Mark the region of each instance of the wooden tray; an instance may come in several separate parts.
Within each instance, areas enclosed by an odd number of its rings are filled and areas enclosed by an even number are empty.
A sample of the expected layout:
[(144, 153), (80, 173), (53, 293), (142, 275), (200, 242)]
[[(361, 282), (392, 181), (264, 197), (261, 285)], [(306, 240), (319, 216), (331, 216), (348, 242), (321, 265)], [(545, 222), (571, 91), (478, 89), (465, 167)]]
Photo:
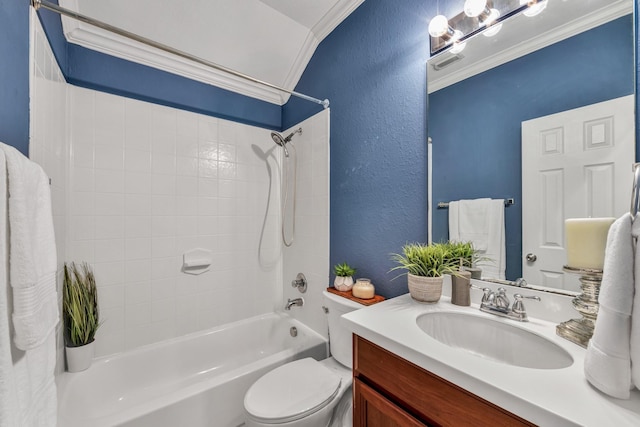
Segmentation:
[(358, 298), (353, 296), (351, 291), (340, 291), (333, 287), (328, 287), (327, 290), (329, 292), (359, 303), (367, 306), (372, 305), (376, 303), (384, 301), (386, 299), (382, 296), (378, 295), (374, 295), (374, 297), (370, 299), (364, 299)]

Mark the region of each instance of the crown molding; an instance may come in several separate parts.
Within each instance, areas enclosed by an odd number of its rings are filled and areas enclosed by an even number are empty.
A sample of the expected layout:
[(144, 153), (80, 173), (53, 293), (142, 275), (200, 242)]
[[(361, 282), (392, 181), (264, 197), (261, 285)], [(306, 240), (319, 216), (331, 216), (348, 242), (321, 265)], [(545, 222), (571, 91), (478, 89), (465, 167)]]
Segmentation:
[(351, 0), (349, 1), (339, 1), (322, 17), (318, 23), (311, 28), (311, 32), (315, 34), (316, 38), (320, 41), (324, 39), (329, 34), (345, 19), (357, 8), (365, 1), (363, 0)]
[[(251, 97), (275, 104), (282, 105), (283, 99), (281, 92), (240, 78), (179, 57), (174, 56), (162, 51), (114, 34), (102, 29), (89, 26), (68, 18), (63, 17), (63, 25), (66, 38), (70, 42), (99, 52), (130, 61), (155, 68)], [(69, 21), (65, 27), (64, 20)]]
[[(428, 85), (428, 94), (436, 91), (459, 82), (465, 79), (481, 73), (533, 52), (601, 25), (631, 13), (633, 7), (627, 3), (619, 3), (588, 15), (567, 25), (559, 27), (528, 40), (490, 56), (483, 58), (483, 60), (458, 70), (432, 81)], [(430, 59), (435, 60), (439, 55)]]

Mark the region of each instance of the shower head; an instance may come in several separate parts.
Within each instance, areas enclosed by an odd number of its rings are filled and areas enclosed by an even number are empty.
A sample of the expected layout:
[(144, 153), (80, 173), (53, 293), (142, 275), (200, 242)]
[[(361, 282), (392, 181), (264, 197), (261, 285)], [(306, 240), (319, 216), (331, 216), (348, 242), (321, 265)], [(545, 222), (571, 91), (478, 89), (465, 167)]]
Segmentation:
[(289, 158), (289, 153), (286, 147), (286, 143), (288, 142), (284, 137), (283, 139), (282, 135), (276, 132), (272, 132), (271, 135), (272, 138), (275, 143), (283, 148), (285, 156)]
[(286, 144), (290, 142), (295, 134), (298, 133), (302, 134), (302, 128), (298, 128), (293, 132), (286, 137), (284, 137), (280, 134), (276, 132), (272, 132), (271, 135), (273, 141), (278, 145), (282, 147), (283, 147), (284, 153), (286, 157), (289, 157), (289, 153), (286, 147)]

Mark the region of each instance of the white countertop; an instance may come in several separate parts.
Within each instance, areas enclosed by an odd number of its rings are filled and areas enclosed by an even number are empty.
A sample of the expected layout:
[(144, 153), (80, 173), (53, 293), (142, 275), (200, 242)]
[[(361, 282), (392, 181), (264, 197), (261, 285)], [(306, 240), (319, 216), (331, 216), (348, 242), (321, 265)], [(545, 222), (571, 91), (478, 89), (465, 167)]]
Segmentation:
[[(443, 296), (437, 304), (425, 304), (414, 301), (409, 293), (344, 315), (342, 323), (352, 332), (441, 377), (529, 421), (541, 426), (617, 426), (640, 426), (640, 390), (632, 391), (630, 401), (611, 398), (595, 389), (586, 380), (583, 373), (585, 349), (560, 337), (555, 334), (556, 323), (530, 317), (529, 322), (519, 322), (480, 312), (477, 305), (462, 307), (451, 304), (449, 297)], [(416, 324), (416, 318), (421, 314), (435, 311), (458, 311), (467, 312), (512, 324), (543, 336), (565, 349), (575, 361), (571, 366), (561, 369), (536, 369), (517, 367), (489, 360), (443, 344), (423, 332)], [(575, 311), (574, 318), (579, 317)]]

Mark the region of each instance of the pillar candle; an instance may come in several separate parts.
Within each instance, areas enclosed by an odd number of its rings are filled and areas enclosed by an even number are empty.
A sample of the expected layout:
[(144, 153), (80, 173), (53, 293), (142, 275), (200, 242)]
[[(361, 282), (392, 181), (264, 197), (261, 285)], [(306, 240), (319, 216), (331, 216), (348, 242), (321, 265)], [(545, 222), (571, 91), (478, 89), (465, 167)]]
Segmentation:
[(603, 269), (606, 244), (608, 231), (615, 218), (575, 218), (565, 220), (567, 265), (573, 268), (581, 268), (601, 270)]

